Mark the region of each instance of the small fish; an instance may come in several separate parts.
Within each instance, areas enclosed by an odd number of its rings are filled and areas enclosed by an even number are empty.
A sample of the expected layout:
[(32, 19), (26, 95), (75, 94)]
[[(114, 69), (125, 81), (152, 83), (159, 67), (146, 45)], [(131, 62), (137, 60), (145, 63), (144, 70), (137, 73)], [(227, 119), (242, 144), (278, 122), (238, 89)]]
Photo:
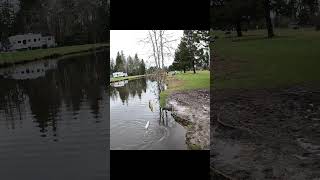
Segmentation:
[(148, 121), (145, 127), (146, 130), (149, 126), (150, 122), (151, 121)]

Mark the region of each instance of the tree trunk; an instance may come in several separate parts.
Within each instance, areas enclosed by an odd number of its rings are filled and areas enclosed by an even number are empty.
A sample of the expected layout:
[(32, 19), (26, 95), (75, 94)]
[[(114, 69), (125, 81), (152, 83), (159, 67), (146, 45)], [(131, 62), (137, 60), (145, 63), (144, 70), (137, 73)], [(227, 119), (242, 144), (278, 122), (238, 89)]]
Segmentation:
[(237, 34), (238, 37), (242, 37), (241, 23), (239, 20), (236, 24), (236, 28)]
[(160, 30), (160, 50), (162, 61), (162, 68), (164, 68), (164, 61), (163, 46), (163, 38), (164, 30)]
[(196, 73), (195, 64), (195, 60), (192, 61), (193, 69), (194, 75)]
[(186, 73), (186, 67), (184, 67), (183, 71), (184, 69), (184, 73)]
[(274, 34), (273, 27), (270, 15), (270, 8), (271, 10), (270, 4), (270, 0), (265, 0), (265, 16), (266, 24), (268, 32), (268, 38), (270, 38), (274, 37)]
[(158, 69), (158, 64), (156, 52), (155, 43), (153, 40), (153, 39), (152, 35), (150, 31), (148, 31), (150, 40), (151, 40), (152, 45), (153, 49), (153, 54), (155, 61), (156, 66)]
[(153, 30), (154, 38), (155, 45), (157, 58), (158, 68), (161, 69), (160, 54), (160, 52), (158, 42), (157, 30)]

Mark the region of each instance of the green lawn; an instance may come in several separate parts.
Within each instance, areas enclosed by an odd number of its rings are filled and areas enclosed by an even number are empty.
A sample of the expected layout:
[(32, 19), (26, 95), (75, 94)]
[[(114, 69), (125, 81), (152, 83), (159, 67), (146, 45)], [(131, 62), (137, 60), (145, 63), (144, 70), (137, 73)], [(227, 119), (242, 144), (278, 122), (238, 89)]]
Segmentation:
[(237, 38), (234, 33), (233, 36), (228, 38), (221, 32), (212, 32), (219, 37), (211, 48), (218, 57), (217, 63), (213, 65), (214, 67), (214, 81), (212, 87), (216, 89), (233, 88), (263, 88), (287, 86), (303, 84), (306, 85), (320, 85), (320, 32), (313, 29), (301, 29), (297, 30), (281, 29), (275, 29), (276, 37), (273, 39), (267, 39), (265, 30), (243, 32), (245, 37)]
[(132, 76), (122, 77), (112, 78), (111, 77), (110, 82), (115, 82), (125, 80), (131, 80), (143, 77), (146, 75), (137, 75), (136, 76)]
[(210, 72), (208, 71), (199, 71), (195, 74), (192, 73), (194, 72), (179, 73), (181, 74), (173, 75), (175, 76), (169, 75), (167, 78), (168, 86), (167, 90), (164, 91), (160, 93), (160, 107), (164, 107), (166, 102), (166, 98), (172, 93), (178, 91), (182, 91), (200, 89), (205, 89), (210, 88)]
[(61, 56), (80, 52), (87, 51), (91, 49), (102, 47), (106, 47), (109, 45), (107, 44), (88, 44), (86, 45), (68, 46), (62, 47), (43, 49), (31, 50), (27, 51), (23, 51), (4, 53), (0, 53), (0, 65), (7, 63), (16, 63), (24, 61), (31, 61), (33, 60), (45, 58), (51, 56)]

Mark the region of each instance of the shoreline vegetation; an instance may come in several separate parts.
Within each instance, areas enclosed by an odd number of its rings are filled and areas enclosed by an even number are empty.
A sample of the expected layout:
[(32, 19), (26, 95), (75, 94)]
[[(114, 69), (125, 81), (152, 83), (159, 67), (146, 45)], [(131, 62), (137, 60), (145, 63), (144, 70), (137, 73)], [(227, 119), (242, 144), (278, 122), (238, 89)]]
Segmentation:
[(98, 44), (90, 44), (82, 45), (68, 46), (52, 48), (45, 49), (41, 49), (24, 51), (10, 52), (0, 53), (0, 67), (4, 67), (16, 64), (20, 64), (34, 61), (41, 60), (56, 58), (61, 58), (59, 57), (74, 55), (91, 51), (104, 49), (109, 47), (109, 44), (105, 43), (100, 43)]

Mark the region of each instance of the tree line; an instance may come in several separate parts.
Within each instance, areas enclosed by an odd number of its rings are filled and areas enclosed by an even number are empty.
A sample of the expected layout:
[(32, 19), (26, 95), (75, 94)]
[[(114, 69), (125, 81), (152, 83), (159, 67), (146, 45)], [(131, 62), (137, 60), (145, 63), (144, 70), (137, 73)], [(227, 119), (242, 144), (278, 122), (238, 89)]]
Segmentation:
[(316, 26), (316, 29), (320, 29), (319, 1), (317, 0), (245, 0), (241, 1), (237, 0), (211, 0), (211, 6), (210, 10), (211, 20), (211, 27), (215, 29), (230, 29), (234, 28), (236, 30), (239, 37), (242, 36), (242, 31), (247, 29), (266, 28), (268, 33), (268, 37), (271, 38), (274, 36), (274, 27), (287, 27), (291, 23), (298, 24), (304, 26)]
[(111, 59), (110, 62), (110, 71), (111, 73), (116, 72), (126, 72), (129, 76), (138, 75), (142, 75), (146, 73), (146, 66), (144, 60), (139, 58), (137, 54), (135, 54), (133, 58), (132, 56), (125, 57), (124, 53), (121, 50), (121, 54), (120, 52), (117, 52), (117, 55), (115, 60)]
[(209, 69), (209, 64), (210, 60), (209, 53), (209, 47), (208, 49), (210, 37), (209, 32), (210, 31), (198, 30), (184, 30), (183, 35), (177, 49), (176, 50), (174, 56), (174, 60), (173, 64), (169, 66), (169, 71), (176, 70), (183, 70), (185, 73), (187, 70), (191, 70), (195, 73), (196, 73), (196, 69)]
[(102, 42), (107, 42), (109, 39), (109, 34), (108, 30), (109, 24), (110, 4), (110, 0), (0, 0), (0, 40), (6, 44), (7, 38), (12, 35), (30, 33), (34, 33), (51, 34), (55, 36), (58, 45), (65, 45), (82, 44)]

